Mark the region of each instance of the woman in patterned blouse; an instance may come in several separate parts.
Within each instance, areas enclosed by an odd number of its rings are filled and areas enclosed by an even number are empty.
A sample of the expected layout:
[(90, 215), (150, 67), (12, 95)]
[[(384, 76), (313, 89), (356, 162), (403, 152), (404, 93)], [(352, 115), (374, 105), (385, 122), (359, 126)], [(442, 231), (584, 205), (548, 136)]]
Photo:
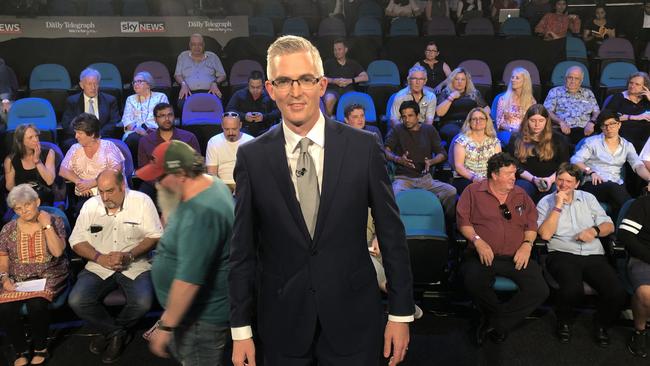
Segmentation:
[(490, 115), (481, 108), (478, 107), (471, 110), (463, 124), (461, 132), (452, 145), (453, 150), (449, 153), (454, 155), (451, 161), (454, 168), (454, 179), (453, 184), (456, 188), (459, 195), (470, 183), (480, 181), (487, 178), (487, 160), (493, 155), (501, 151), (501, 144), (497, 138)]
[(529, 72), (524, 68), (518, 67), (512, 71), (512, 75), (506, 92), (502, 95), (497, 104), (496, 117), (497, 130), (504, 131), (499, 133), (499, 137), (506, 145), (510, 138), (510, 133), (519, 131), (520, 126), (525, 112), (532, 105), (537, 103), (533, 96), (532, 83)]
[[(63, 220), (56, 215), (52, 216), (46, 212), (39, 209), (40, 201), (36, 192), (27, 184), (20, 184), (13, 188), (7, 198), (8, 204), (19, 217), (7, 223), (0, 233), (0, 280), (2, 284), (0, 295), (0, 319), (16, 352), (15, 366), (44, 364), (48, 357), (47, 340), (50, 319), (49, 306), (57, 294), (65, 288), (68, 272), (68, 263), (63, 255), (65, 247), (65, 230)], [(17, 290), (19, 282), (45, 278), (44, 288), (40, 291), (26, 292)], [(30, 324), (32, 345), (34, 351), (30, 360), (30, 354), (25, 337), (25, 328), (20, 315), (23, 305), (27, 306), (28, 314), (27, 318)]]

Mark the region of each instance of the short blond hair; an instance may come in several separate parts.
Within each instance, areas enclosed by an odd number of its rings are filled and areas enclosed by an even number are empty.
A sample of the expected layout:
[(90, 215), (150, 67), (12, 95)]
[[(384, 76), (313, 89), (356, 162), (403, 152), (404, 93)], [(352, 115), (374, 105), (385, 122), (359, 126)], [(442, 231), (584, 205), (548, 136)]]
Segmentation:
[(275, 58), (279, 56), (304, 52), (308, 53), (311, 58), (317, 74), (316, 77), (320, 77), (324, 76), (324, 72), (323, 63), (318, 50), (311, 42), (304, 38), (298, 36), (288, 35), (277, 38), (270, 46), (267, 51), (267, 75), (270, 81), (276, 77), (273, 71)]

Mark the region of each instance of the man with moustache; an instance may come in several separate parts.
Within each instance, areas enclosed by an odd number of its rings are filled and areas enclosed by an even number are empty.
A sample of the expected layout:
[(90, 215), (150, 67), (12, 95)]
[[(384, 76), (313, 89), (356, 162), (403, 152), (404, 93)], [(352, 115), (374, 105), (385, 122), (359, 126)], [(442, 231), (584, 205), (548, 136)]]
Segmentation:
[[(476, 341), (479, 346), (483, 344), (487, 336), (496, 343), (504, 342), (508, 332), (521, 322), (547, 298), (549, 291), (539, 266), (536, 262), (529, 259), (537, 231), (537, 212), (533, 202), (523, 189), (515, 185), (515, 175), (517, 168), (517, 161), (507, 153), (498, 153), (489, 158), (487, 165), (487, 179), (480, 182), (472, 183), (463, 192), (457, 204), (457, 224), (461, 233), (469, 242), (461, 268), (465, 286), (470, 295), (479, 306), (482, 317), (476, 336)], [(492, 287), (496, 276), (507, 277), (517, 284), (519, 289), (510, 299), (504, 302), (500, 301)]]
[[(153, 290), (150, 275), (149, 253), (156, 245), (162, 233), (162, 226), (152, 200), (143, 193), (128, 189), (121, 171), (105, 170), (97, 176), (97, 185), (99, 194), (86, 201), (81, 209), (69, 241), (72, 248), (78, 255), (88, 261), (84, 269), (80, 272), (68, 298), (68, 303), (77, 315), (99, 331), (100, 335), (91, 341), (89, 349), (93, 354), (101, 354), (102, 363), (115, 363), (128, 343), (130, 329), (149, 311), (153, 300)], [(125, 292), (126, 304), (116, 317), (112, 317), (102, 303), (104, 296), (116, 288), (120, 288)]]
[(158, 188), (178, 198), (177, 204), (167, 221), (164, 234), (160, 240), (152, 268), (152, 278), (158, 301), (165, 309), (150, 337), (150, 350), (157, 355), (166, 358), (168, 348), (176, 359), (185, 366), (205, 366), (220, 365), (229, 330), (228, 267), (229, 246), (234, 218), (233, 200), (230, 191), (221, 181), (206, 174), (203, 159), (191, 146), (179, 141), (173, 140), (159, 145), (153, 152), (154, 160), (136, 172), (137, 176), (146, 181), (158, 180)]
[(413, 321), (414, 306), (409, 256), (404, 231), (392, 193), (381, 148), (373, 136), (325, 117), (320, 111), (319, 102), (328, 85), (318, 50), (306, 39), (295, 36), (282, 36), (271, 45), (267, 53), (267, 76), (266, 89), (281, 111), (282, 124), (238, 149), (235, 171), (236, 191), (236, 214), (230, 258), (231, 331), (233, 340), (233, 365), (256, 365), (252, 325), (256, 318), (265, 365), (310, 365), (315, 364), (367, 366), (378, 364), (382, 347), (383, 313), (379, 288), (367, 248), (366, 231), (369, 207), (375, 220), (389, 285), (387, 322), (383, 340), (383, 356), (390, 359), (391, 366), (403, 361), (409, 338), (409, 322)]
[(598, 300), (595, 317), (595, 340), (600, 347), (608, 346), (610, 342), (608, 330), (614, 323), (626, 300), (627, 295), (615, 270), (609, 263), (605, 255), (605, 250), (599, 237), (605, 237), (614, 232), (614, 224), (593, 194), (576, 189), (580, 184), (583, 175), (581, 170), (576, 164), (562, 163), (556, 173), (557, 191), (542, 198), (537, 205), (539, 232), (541, 238), (548, 241), (549, 254), (546, 259), (546, 268), (559, 285), (555, 298), (557, 323), (556, 332), (561, 343), (569, 343), (571, 336), (571, 322), (573, 306), (577, 305), (584, 294), (583, 281), (595, 289), (598, 295)]
[(235, 166), (237, 149), (240, 145), (249, 141), (254, 140), (252, 136), (241, 132), (242, 124), (238, 112), (224, 112), (222, 120), (222, 126), (223, 132), (212, 137), (208, 142), (206, 152), (206, 164), (208, 174), (219, 177), (233, 192), (235, 188), (235, 182), (233, 176), (233, 171)]
[[(164, 142), (175, 140), (182, 141), (188, 144), (197, 151), (201, 151), (197, 137), (191, 132), (175, 127), (174, 122), (175, 117), (173, 109), (171, 105), (167, 103), (158, 103), (153, 110), (153, 114), (159, 129), (154, 129), (140, 139), (138, 145), (138, 164), (140, 169), (151, 161), (153, 157), (153, 152), (156, 147)], [(139, 190), (147, 194), (154, 200), (156, 191), (152, 182), (142, 182)]]

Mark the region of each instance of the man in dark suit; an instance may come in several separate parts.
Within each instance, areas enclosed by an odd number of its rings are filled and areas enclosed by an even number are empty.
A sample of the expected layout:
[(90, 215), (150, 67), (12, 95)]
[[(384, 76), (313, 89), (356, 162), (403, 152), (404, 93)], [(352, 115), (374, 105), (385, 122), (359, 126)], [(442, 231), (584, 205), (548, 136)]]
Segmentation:
[(65, 151), (76, 142), (74, 138), (74, 132), (71, 127), (71, 121), (77, 116), (82, 113), (88, 113), (93, 114), (99, 119), (101, 128), (100, 133), (101, 137), (113, 137), (115, 125), (121, 119), (116, 99), (111, 95), (99, 92), (99, 84), (101, 79), (101, 75), (97, 70), (90, 68), (86, 68), (81, 72), (79, 84), (83, 92), (68, 97), (62, 118), (63, 138), (63, 147)]
[[(405, 236), (389, 181), (381, 148), (373, 135), (326, 118), (320, 112), (319, 101), (328, 86), (319, 53), (313, 45), (300, 36), (279, 37), (269, 48), (266, 89), (281, 111), (283, 122), (263, 135), (241, 146), (238, 150), (235, 170), (236, 190), (236, 214), (231, 247), (229, 279), (233, 344), (233, 362), (235, 366), (255, 365), (255, 349), (251, 327), (255, 317), (262, 345), (265, 365), (312, 365), (315, 361), (320, 364), (362, 366), (378, 365), (381, 352), (382, 307), (374, 269), (368, 254), (366, 235), (368, 208), (372, 209), (389, 285), (389, 315), (384, 334), (383, 354), (394, 366), (404, 358), (409, 339), (408, 322), (413, 321), (412, 281), (409, 257)], [(254, 316), (254, 297), (258, 299), (257, 312)]]

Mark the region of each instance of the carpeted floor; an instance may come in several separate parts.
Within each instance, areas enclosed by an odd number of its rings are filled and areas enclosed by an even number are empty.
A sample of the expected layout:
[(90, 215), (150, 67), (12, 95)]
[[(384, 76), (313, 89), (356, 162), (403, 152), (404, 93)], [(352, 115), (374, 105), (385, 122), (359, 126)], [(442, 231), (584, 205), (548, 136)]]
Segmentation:
[[(489, 342), (481, 349), (473, 345), (473, 326), (468, 309), (462, 309), (452, 314), (436, 314), (429, 312), (413, 325), (408, 357), (403, 366), (453, 365), (522, 366), (548, 365), (553, 366), (610, 366), (621, 366), (650, 365), (650, 358), (646, 359), (634, 358), (627, 350), (625, 344), (630, 333), (631, 322), (621, 320), (611, 332), (612, 344), (607, 348), (600, 348), (593, 342), (591, 334), (591, 315), (586, 311), (578, 316), (574, 325), (573, 340), (567, 345), (560, 344), (553, 335), (555, 318), (552, 312), (543, 310), (538, 314), (539, 318), (527, 320), (522, 326), (510, 334), (505, 343), (498, 345)], [(51, 347), (52, 357), (48, 365), (59, 366), (75, 366), (102, 365), (99, 357), (87, 351), (91, 336), (79, 323), (71, 323), (72, 326), (57, 331)], [(148, 318), (138, 327), (136, 335), (116, 365), (156, 365), (165, 366), (178, 365), (172, 360), (161, 359), (152, 355), (148, 350), (146, 342), (140, 335), (153, 323), (154, 318)], [(225, 365), (230, 365), (230, 348), (225, 355)], [(3, 362), (9, 360), (7, 347), (5, 344)]]

